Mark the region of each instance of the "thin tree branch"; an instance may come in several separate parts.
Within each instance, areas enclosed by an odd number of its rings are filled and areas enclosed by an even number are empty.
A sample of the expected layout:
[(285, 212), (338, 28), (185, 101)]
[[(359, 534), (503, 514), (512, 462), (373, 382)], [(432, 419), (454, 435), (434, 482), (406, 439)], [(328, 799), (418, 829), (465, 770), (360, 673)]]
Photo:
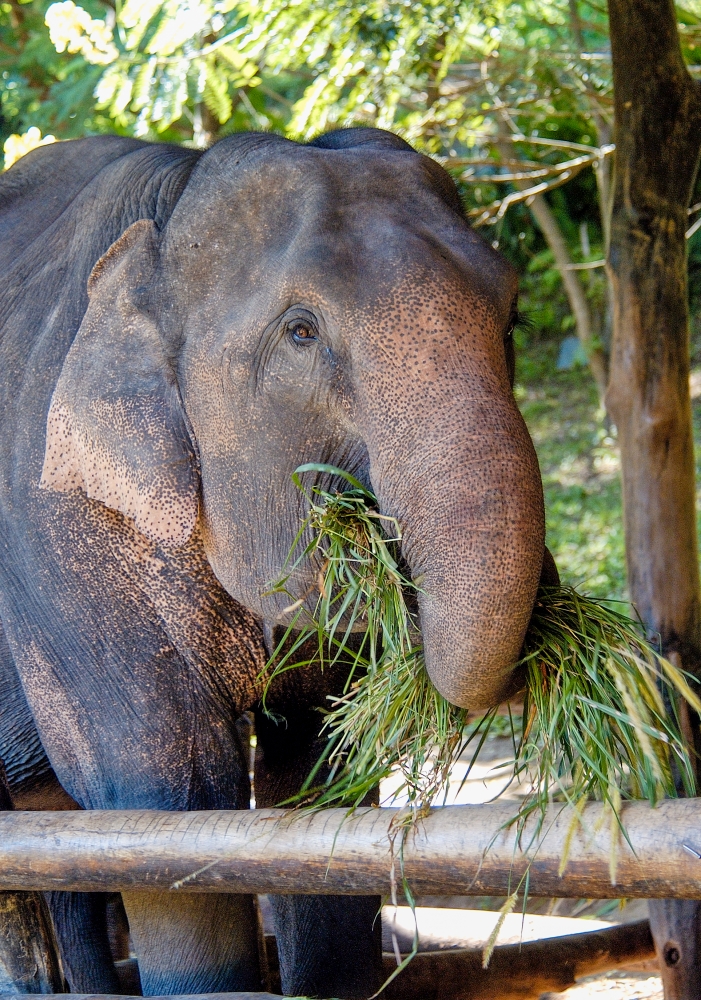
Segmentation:
[[(531, 187), (511, 193), (504, 198), (493, 202), (484, 208), (473, 209), (469, 214), (474, 219), (473, 226), (480, 226), (486, 224), (494, 224), (502, 218), (511, 205), (526, 201), (564, 184), (583, 169), (596, 163), (604, 157), (610, 155), (614, 150), (614, 146), (605, 146), (595, 150), (595, 155), (582, 156), (558, 165), (552, 169), (557, 172), (557, 176), (551, 181), (546, 181)], [(482, 178), (474, 178), (476, 183)]]

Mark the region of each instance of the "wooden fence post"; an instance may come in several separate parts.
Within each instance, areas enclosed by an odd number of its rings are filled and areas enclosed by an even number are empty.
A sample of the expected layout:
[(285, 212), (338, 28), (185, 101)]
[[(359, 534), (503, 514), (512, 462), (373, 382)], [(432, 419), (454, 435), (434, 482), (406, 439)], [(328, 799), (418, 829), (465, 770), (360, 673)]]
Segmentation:
[[(14, 992), (24, 994), (47, 994), (64, 992), (64, 985), (51, 920), (42, 892), (4, 891), (0, 893), (0, 995)], [(7, 811), (13, 808), (4, 769), (0, 761), (0, 810)]]

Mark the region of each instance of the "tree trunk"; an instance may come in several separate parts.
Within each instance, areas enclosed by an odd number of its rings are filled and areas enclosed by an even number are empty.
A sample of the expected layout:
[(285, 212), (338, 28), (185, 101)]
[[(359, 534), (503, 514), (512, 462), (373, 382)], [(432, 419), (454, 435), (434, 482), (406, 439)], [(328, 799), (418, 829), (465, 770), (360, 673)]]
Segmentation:
[[(684, 66), (672, 0), (608, 0), (614, 84), (616, 162), (608, 265), (614, 292), (614, 327), (608, 409), (618, 428), (621, 455), (628, 578), (631, 598), (652, 636), (659, 636), (664, 651), (678, 656), (683, 667), (701, 676), (701, 608), (696, 529), (694, 458), (688, 378), (689, 362), (685, 233), (688, 208), (701, 145), (701, 93)], [(651, 908), (652, 928), (658, 947), (667, 1000), (688, 1000), (701, 997), (701, 974), (696, 943), (700, 924), (700, 904), (668, 902)]]

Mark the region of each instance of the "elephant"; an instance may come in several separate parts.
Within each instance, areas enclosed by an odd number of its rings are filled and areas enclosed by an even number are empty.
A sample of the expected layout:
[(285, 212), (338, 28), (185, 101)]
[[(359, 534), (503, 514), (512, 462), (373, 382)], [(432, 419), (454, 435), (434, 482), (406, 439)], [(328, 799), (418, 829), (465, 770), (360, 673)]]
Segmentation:
[[(289, 597), (272, 591), (307, 508), (291, 476), (302, 463), (322, 463), (346, 470), (375, 491), (381, 511), (401, 524), (403, 558), (418, 589), (418, 609), (427, 670), (437, 689), (456, 706), (490, 707), (520, 687), (517, 664), (545, 561), (543, 496), (537, 458), (513, 396), (516, 271), (469, 225), (450, 174), (392, 132), (350, 127), (299, 144), (274, 134), (233, 133), (205, 151), (108, 135), (46, 145), (26, 155), (0, 178), (1, 294), (0, 386), (3, 434), (0, 443), (0, 751), (16, 808), (203, 810), (249, 808), (248, 762), (236, 722), (248, 710), (256, 716), (256, 805), (273, 806), (297, 792), (319, 753), (320, 705), (343, 685), (342, 673), (308, 668), (283, 674), (269, 691), (268, 704), (282, 724), (260, 710), (266, 664), (287, 622)], [(145, 996), (262, 989), (254, 899), (242, 894), (123, 893)], [(381, 985), (378, 897), (272, 896), (285, 994), (367, 998)], [(49, 899), (69, 985), (74, 992), (116, 992), (100, 897), (53, 893)], [(291, 583), (305, 600), (315, 587), (316, 568), (300, 566)], [(320, 471), (304, 481), (334, 487), (334, 477)]]

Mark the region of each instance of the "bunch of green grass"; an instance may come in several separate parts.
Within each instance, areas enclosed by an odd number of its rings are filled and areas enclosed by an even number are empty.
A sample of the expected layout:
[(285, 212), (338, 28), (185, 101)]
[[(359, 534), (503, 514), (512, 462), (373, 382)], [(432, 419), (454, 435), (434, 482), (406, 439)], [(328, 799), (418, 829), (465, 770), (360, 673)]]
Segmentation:
[[(330, 466), (309, 465), (298, 468), (295, 479), (301, 490), (299, 473), (313, 471), (342, 475), (350, 485), (345, 492), (330, 492), (315, 486), (308, 495), (310, 510), (294, 544), (286, 575), (274, 589), (285, 591), (295, 569), (310, 559), (316, 565), (318, 598), (312, 613), (301, 599), (288, 608), (293, 618), (271, 661), (270, 682), (281, 672), (317, 661), (323, 669), (341, 662), (348, 664), (348, 676), (342, 696), (333, 698), (325, 718), (326, 749), (296, 800), (305, 804), (356, 806), (390, 773), (399, 771), (412, 812), (430, 807), (447, 788), (451, 766), (471, 743), (471, 768), (497, 716), (496, 708), (469, 726), (467, 711), (449, 704), (431, 684), (424, 665), (417, 624), (409, 605), (416, 588), (400, 571), (400, 533), (397, 522), (378, 513), (374, 496), (352, 477)], [(525, 696), (522, 726), (511, 725), (514, 748), (513, 773), (527, 793), (515, 819), (521, 823), (536, 809), (543, 817), (547, 804), (556, 799), (580, 808), (588, 798), (604, 800), (617, 820), (622, 798), (643, 798), (653, 803), (676, 794), (676, 778), (688, 794), (694, 794), (694, 771), (682, 740), (676, 706), (680, 697), (701, 713), (701, 703), (690, 689), (684, 674), (657, 653), (645, 639), (640, 624), (609, 605), (581, 595), (569, 587), (540, 589), (524, 646)], [(312, 659), (308, 655), (310, 637), (314, 639)]]

